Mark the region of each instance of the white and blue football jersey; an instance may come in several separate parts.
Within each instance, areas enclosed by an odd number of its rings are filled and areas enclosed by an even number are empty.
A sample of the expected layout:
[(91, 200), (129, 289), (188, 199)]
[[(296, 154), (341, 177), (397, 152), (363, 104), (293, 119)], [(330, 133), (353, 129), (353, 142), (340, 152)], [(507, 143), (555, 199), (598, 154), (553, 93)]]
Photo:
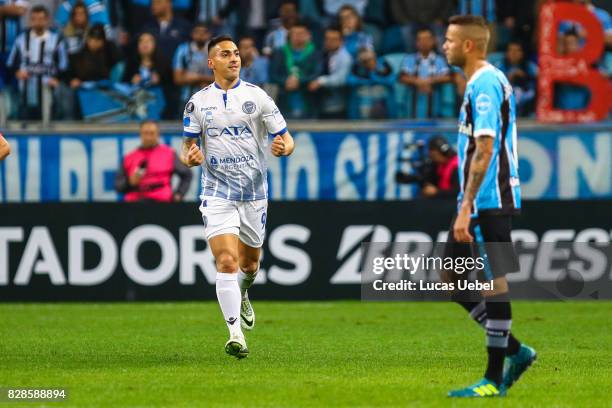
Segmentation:
[(223, 90), (215, 83), (208, 86), (193, 95), (185, 107), (183, 125), (185, 137), (200, 138), (205, 160), (203, 164), (201, 197), (217, 197), (232, 200), (245, 201), (266, 199), (268, 190), (266, 156), (268, 137), (284, 134), (287, 130), (286, 122), (273, 100), (260, 88), (247, 82), (239, 80), (235, 86), (227, 91)]
[(458, 147), (460, 191), (458, 197), (458, 205), (461, 205), (471, 163), (476, 147), (475, 139), (484, 135), (492, 136), (494, 140), (493, 154), (485, 176), (473, 204), (475, 213), (486, 211), (494, 213), (509, 214), (518, 212), (521, 207), (521, 196), (518, 169), (516, 117), (515, 100), (511, 84), (500, 70), (489, 64), (477, 70), (467, 84), (459, 117)]

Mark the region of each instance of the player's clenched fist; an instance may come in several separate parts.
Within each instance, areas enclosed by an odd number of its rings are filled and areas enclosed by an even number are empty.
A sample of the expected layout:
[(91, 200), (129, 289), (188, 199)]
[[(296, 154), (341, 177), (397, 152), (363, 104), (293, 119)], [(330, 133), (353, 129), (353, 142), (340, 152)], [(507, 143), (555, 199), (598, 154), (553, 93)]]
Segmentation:
[(187, 154), (186, 161), (186, 165), (190, 167), (198, 166), (202, 164), (204, 159), (204, 156), (198, 145), (194, 143), (194, 144), (191, 145)]
[(285, 143), (283, 139), (280, 135), (277, 135), (273, 140), (273, 142), (271, 148), (272, 153), (277, 157), (283, 155), (283, 154), (285, 150)]
[(287, 140), (278, 134), (273, 140), (271, 147), (271, 152), (272, 150), (273, 155), (277, 156), (289, 155), (293, 152), (294, 148), (293, 141), (290, 136), (286, 132), (287, 138), (286, 136)]

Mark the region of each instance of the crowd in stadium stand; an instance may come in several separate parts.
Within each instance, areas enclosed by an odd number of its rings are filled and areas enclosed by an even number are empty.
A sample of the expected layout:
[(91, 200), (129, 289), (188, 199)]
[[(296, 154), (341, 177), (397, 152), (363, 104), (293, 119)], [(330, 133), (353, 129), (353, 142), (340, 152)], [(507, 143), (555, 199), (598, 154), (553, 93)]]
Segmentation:
[[(489, 47), (489, 60), (504, 71), (514, 86), (520, 116), (534, 116), (537, 71), (535, 43), (537, 9), (543, 0), (299, 0), (0, 0), (2, 70), (0, 74), (0, 89), (9, 119), (34, 120), (41, 118), (41, 99), (46, 89), (53, 97), (53, 119), (75, 120), (92, 117), (112, 108), (103, 105), (118, 100), (127, 106), (131, 100), (160, 106), (157, 118), (171, 120), (180, 119), (183, 107), (190, 95), (214, 80), (207, 64), (207, 42), (212, 36), (229, 33), (236, 39), (243, 60), (242, 79), (263, 87), (275, 98), (286, 117), (292, 119), (329, 118), (369, 119), (392, 118), (454, 118), (465, 84), (463, 73), (448, 65), (442, 51), (446, 19), (453, 14), (481, 14), (490, 25), (492, 37)], [(559, 26), (560, 53), (569, 53), (580, 48), (586, 37), (585, 29), (568, 21)], [(556, 105), (563, 108), (580, 108), (588, 102), (588, 91), (571, 85), (559, 84)], [(612, 51), (612, 21), (608, 12), (586, 0), (568, 0), (583, 4), (593, 12), (605, 30), (607, 49)], [(609, 76), (612, 72), (612, 53), (607, 52), (598, 67)], [(141, 98), (143, 89), (153, 99)]]

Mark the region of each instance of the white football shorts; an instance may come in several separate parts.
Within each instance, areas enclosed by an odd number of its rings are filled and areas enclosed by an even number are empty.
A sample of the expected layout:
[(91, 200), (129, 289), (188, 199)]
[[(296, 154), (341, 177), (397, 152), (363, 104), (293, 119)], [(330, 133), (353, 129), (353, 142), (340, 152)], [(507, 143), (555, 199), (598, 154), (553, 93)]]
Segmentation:
[(267, 212), (267, 199), (248, 201), (237, 201), (214, 197), (204, 197), (199, 208), (202, 215), (207, 240), (215, 236), (223, 234), (233, 234), (238, 235), (240, 240), (245, 244), (251, 247), (258, 248), (262, 246), (264, 241)]

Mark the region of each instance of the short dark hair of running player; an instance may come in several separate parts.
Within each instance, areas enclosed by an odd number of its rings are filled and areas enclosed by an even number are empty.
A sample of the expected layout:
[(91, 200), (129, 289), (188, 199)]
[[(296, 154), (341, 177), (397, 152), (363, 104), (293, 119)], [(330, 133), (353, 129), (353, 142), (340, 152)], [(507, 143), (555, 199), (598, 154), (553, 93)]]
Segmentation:
[(234, 42), (234, 39), (229, 35), (226, 34), (214, 37), (209, 41), (208, 46), (208, 54), (210, 55), (212, 49), (219, 43), (227, 41)]
[(457, 15), (449, 18), (449, 25), (456, 25), (471, 30), (464, 40), (468, 39), (474, 42), (477, 48), (484, 51), (486, 50), (490, 37), (490, 33), (486, 21), (482, 16), (468, 15)]

